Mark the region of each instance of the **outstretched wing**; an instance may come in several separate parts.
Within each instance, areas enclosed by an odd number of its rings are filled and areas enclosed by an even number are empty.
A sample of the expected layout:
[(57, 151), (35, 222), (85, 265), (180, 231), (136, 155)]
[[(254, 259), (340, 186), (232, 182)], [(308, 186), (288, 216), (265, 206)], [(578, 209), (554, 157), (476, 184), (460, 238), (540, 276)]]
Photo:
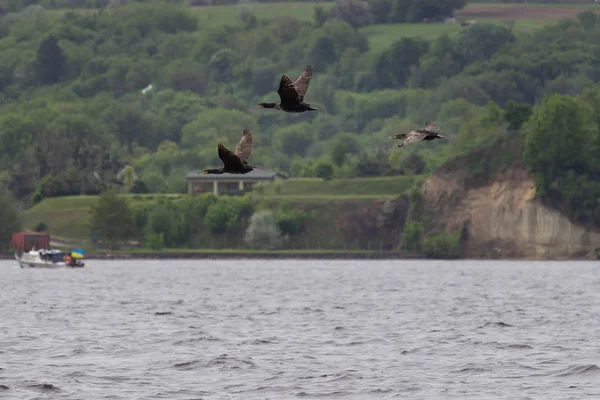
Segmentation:
[(222, 144), (218, 144), (218, 154), (224, 165), (229, 167), (237, 165), (242, 166), (242, 160), (230, 150)]
[(437, 125), (435, 121), (431, 121), (427, 122), (425, 127), (424, 130), (426, 131), (433, 132), (437, 132), (441, 129)]
[(313, 65), (308, 65), (305, 70), (300, 76), (294, 83), (294, 85), (299, 95), (300, 101), (303, 101), (304, 97), (309, 86), (310, 81), (313, 75), (314, 69)]
[(286, 75), (282, 75), (279, 88), (278, 93), (282, 102), (296, 102), (300, 100), (300, 96), (294, 84), (290, 78)]
[(252, 153), (253, 149), (253, 137), (252, 132), (248, 129), (244, 129), (242, 137), (240, 141), (234, 150), (234, 154), (240, 158), (242, 162), (247, 162)]
[(416, 142), (422, 141), (428, 135), (426, 132), (418, 131), (411, 131), (403, 143), (405, 145)]

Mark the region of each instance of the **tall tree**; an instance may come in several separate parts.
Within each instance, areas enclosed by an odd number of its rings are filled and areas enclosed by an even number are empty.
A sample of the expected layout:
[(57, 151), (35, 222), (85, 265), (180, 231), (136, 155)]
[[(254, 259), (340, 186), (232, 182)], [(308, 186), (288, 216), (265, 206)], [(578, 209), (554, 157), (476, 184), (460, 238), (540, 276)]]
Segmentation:
[(599, 143), (598, 127), (590, 107), (571, 97), (560, 95), (552, 95), (534, 112), (530, 120), (524, 156), (529, 168), (535, 177), (537, 193), (543, 196), (551, 196), (553, 192), (560, 195), (560, 183), (559, 178), (565, 178), (569, 172), (578, 175), (585, 175), (594, 161), (593, 156)]
[(15, 205), (15, 201), (8, 191), (0, 187), (0, 252), (9, 248), (12, 235), (12, 233), (17, 232), (21, 229), (21, 223), (19, 211)]
[(35, 66), (35, 70), (38, 83), (43, 85), (52, 84), (59, 82), (65, 71), (66, 57), (62, 49), (58, 44), (57, 38), (50, 34), (39, 46), (37, 52)]
[(115, 192), (108, 190), (101, 194), (96, 205), (90, 210), (90, 223), (92, 232), (101, 234), (103, 242), (108, 244), (109, 247), (113, 248), (117, 246), (119, 242), (128, 239), (131, 235), (133, 231), (133, 215), (129, 207), (126, 199), (118, 196)]

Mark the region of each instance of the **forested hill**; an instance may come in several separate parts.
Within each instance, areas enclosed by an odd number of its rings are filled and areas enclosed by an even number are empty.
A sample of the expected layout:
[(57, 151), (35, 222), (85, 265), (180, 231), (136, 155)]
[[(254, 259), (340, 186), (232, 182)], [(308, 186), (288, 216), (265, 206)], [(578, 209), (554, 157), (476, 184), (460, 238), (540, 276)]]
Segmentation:
[[(115, 1), (109, 9), (69, 12), (27, 8), (17, 12), (20, 2), (13, 2), (0, 21), (0, 181), (19, 198), (38, 200), (50, 196), (100, 192), (128, 162), (132, 166), (124, 179), (138, 176), (150, 192), (183, 192), (186, 171), (218, 165), (216, 143), (235, 146), (244, 128), (252, 129), (255, 135), (254, 162), (293, 176), (354, 177), (428, 173), (448, 160), (509, 133), (525, 135), (529, 130), (521, 128), (532, 113), (531, 107), (553, 93), (584, 97), (586, 101), (559, 98), (532, 122), (536, 128), (570, 130), (576, 120), (587, 128), (581, 132), (596, 132), (600, 103), (596, 85), (600, 78), (600, 22), (592, 11), (531, 31), (520, 31), (518, 24), (479, 21), (470, 27), (435, 22), (452, 13), (452, 8), (437, 9), (429, 24), (388, 24), (421, 18), (422, 12), (403, 8), (420, 2), (395, 0), (360, 2), (350, 0), (334, 3), (296, 3), (187, 8), (167, 2), (146, 2), (119, 6)], [(586, 141), (570, 143), (569, 153), (545, 153), (547, 148), (564, 151), (564, 135), (553, 145), (541, 145), (543, 139), (531, 135), (537, 151), (531, 166), (546, 194), (575, 183), (594, 188), (598, 164), (594, 146)], [(295, 116), (254, 107), (261, 101), (277, 101), (276, 88), (282, 73), (296, 78), (309, 62), (316, 68), (306, 99), (320, 111)], [(386, 137), (419, 126), (432, 119), (453, 139), (398, 150)], [(566, 101), (575, 115), (548, 126)], [(465, 1), (439, 3), (461, 8)]]

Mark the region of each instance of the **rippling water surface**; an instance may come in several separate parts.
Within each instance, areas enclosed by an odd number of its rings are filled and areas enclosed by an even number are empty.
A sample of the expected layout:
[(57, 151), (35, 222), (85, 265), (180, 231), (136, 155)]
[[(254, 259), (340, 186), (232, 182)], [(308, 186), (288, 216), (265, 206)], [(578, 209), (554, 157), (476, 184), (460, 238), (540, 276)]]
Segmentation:
[(600, 399), (600, 262), (490, 262), (255, 260), (233, 261), (88, 261), (85, 268), (53, 270), (20, 269), (15, 262), (0, 261), (0, 399), (284, 399), (293, 398), (404, 399)]

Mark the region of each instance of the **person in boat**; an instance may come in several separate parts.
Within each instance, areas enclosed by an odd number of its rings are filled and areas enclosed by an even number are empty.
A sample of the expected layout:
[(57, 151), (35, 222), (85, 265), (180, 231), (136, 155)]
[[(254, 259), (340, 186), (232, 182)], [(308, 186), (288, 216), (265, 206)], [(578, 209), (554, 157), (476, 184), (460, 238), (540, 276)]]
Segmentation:
[(66, 265), (72, 266), (73, 264), (73, 258), (69, 255), (71, 254), (66, 254), (64, 257), (64, 261)]

